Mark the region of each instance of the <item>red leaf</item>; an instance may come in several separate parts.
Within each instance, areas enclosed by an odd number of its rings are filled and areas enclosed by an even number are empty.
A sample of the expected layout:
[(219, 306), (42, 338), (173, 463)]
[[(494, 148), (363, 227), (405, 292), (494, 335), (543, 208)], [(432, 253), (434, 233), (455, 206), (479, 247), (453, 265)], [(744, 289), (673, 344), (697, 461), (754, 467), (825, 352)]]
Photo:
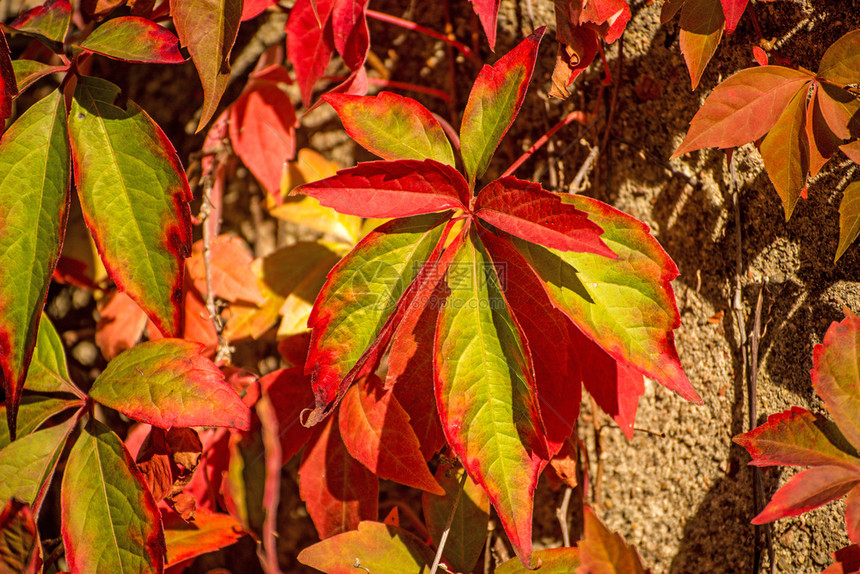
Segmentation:
[(823, 574), (856, 574), (860, 573), (860, 544), (854, 544), (841, 549), (831, 554), (836, 562), (821, 573)]
[(253, 80), (232, 107), (229, 121), (231, 142), (237, 154), (269, 194), (280, 204), (281, 198), (281, 183), (286, 161), (294, 158), (296, 152), (295, 135), (296, 115), (290, 98), (282, 88), (288, 78), (284, 69), (278, 65), (277, 71), (283, 70), (284, 82), (280, 83), (269, 81)]
[(631, 17), (631, 12), (626, 0), (587, 0), (583, 5), (579, 20), (579, 24), (593, 24), (605, 43), (612, 43), (620, 37)]
[(350, 454), (380, 478), (387, 479), (435, 494), (443, 495), (444, 491), (429, 472), (417, 438), (409, 423), (409, 416), (390, 391), (384, 391), (378, 387), (379, 380), (371, 376), (363, 382), (352, 386), (345, 395), (340, 407), (339, 418), (339, 430), (344, 443)]
[[(12, 102), (18, 94), (14, 70), (12, 65), (9, 48), (4, 33), (0, 29), (0, 122), (5, 119), (11, 117), (12, 113)], [(0, 134), (1, 134), (6, 123), (0, 124)]]
[(691, 77), (692, 89), (695, 90), (708, 63), (717, 49), (721, 38), (724, 25), (724, 16), (719, 0), (689, 0), (683, 5), (680, 21), (680, 47)]
[(243, 6), (241, 20), (243, 22), (254, 18), (271, 6), (277, 4), (277, 0), (243, 0)]
[(860, 483), (860, 467), (852, 469), (839, 466), (817, 466), (800, 472), (794, 476), (774, 494), (767, 506), (752, 520), (752, 524), (764, 524), (782, 518), (798, 515), (840, 498)]
[(112, 291), (108, 297), (99, 304), (99, 319), (96, 326), (95, 341), (101, 350), (104, 358), (109, 361), (113, 359), (123, 351), (131, 348), (140, 340), (147, 323), (147, 317), (143, 310), (127, 295), (120, 291)]
[(764, 66), (742, 70), (717, 86), (691, 121), (690, 129), (684, 141), (674, 153), (673, 158), (688, 152), (709, 147), (732, 148), (757, 140), (771, 129), (791, 100), (799, 91), (805, 90), (812, 77), (807, 73), (778, 66)]
[(316, 198), (323, 206), (331, 207), (344, 214), (373, 218), (404, 217), (453, 209), (467, 209), (469, 195), (468, 186), (460, 174), (452, 167), (433, 161), (400, 160), (362, 163), (355, 167), (339, 171), (337, 175), (295, 188), (290, 194), (304, 194)]
[(844, 89), (825, 82), (820, 82), (819, 102), (822, 114), (828, 125), (836, 136), (844, 140), (860, 137), (860, 99), (850, 92)]
[(300, 424), (300, 415), (303, 410), (313, 408), (314, 400), (309, 377), (304, 375), (302, 365), (288, 369), (281, 369), (268, 374), (260, 379), (260, 385), (274, 406), (278, 421), (280, 441), (283, 461), (288, 461), (307, 443), (313, 431)]
[(475, 215), (504, 231), (528, 241), (561, 250), (593, 253), (615, 259), (614, 253), (600, 239), (602, 229), (590, 220), (584, 212), (562, 202), (558, 196), (542, 189), (539, 184), (508, 176), (494, 181), (481, 190), (477, 197)]
[(846, 529), (850, 541), (856, 544), (860, 544), (860, 487), (855, 486), (849, 493), (846, 502), (845, 516), (846, 520)]
[(331, 15), (331, 19), (333, 42), (336, 49), (341, 55), (345, 63), (349, 69), (355, 71), (363, 66), (369, 49), (369, 34), (366, 21), (366, 11), (368, 0), (335, 0)]
[(640, 558), (635, 548), (628, 545), (619, 534), (610, 532), (600, 521), (590, 507), (584, 507), (584, 537), (578, 545), (582, 565), (575, 570), (577, 574), (599, 573), (604, 574), (646, 574)]
[[(214, 355), (218, 342), (217, 333), (209, 311), (201, 295), (192, 286), (189, 280), (186, 276), (183, 300), (183, 318), (182, 339), (199, 343), (204, 346), (203, 354), (210, 357)], [(147, 325), (146, 334), (150, 341), (157, 341), (165, 338), (150, 319)]]
[(179, 39), (165, 28), (145, 18), (134, 16), (125, 16), (105, 21), (96, 28), (79, 46), (85, 50), (111, 58), (129, 62), (172, 64), (184, 63), (185, 59), (179, 51)]
[(733, 33), (737, 25), (745, 10), (748, 0), (721, 0), (723, 11), (725, 18), (725, 27), (726, 33), (730, 34)]
[[(210, 264), (211, 284), (214, 295), (231, 302), (242, 301), (258, 305), (263, 304), (264, 300), (255, 280), (251, 265), (253, 258), (241, 238), (225, 235), (214, 237), (210, 242)], [(204, 297), (207, 292), (203, 251), (204, 247), (201, 240), (193, 244), (191, 256), (187, 259), (188, 273), (197, 291)]]
[(10, 26), (16, 30), (33, 35), (41, 36), (58, 43), (62, 43), (68, 30), (71, 17), (71, 3), (67, 0), (46, 0), (43, 5), (32, 8), (19, 15)]
[(496, 36), (496, 30), (498, 13), (501, 0), (470, 0), (484, 30), (487, 37), (490, 49), (494, 51)]
[(194, 557), (221, 549), (234, 543), (244, 535), (240, 525), (234, 518), (227, 514), (204, 512), (197, 512), (193, 522), (189, 523), (182, 519), (176, 512), (168, 511), (162, 511), (162, 520), (167, 551), (166, 558), (167, 566), (171, 566)]
[(304, 107), (310, 106), (314, 84), (322, 77), (334, 51), (334, 46), (330, 24), (331, 14), (335, 0), (297, 0), (289, 15), (285, 30), (287, 37), (287, 58), (293, 64)]
[(301, 499), (305, 501), (308, 511), (320, 537), (324, 539), (357, 527), (362, 520), (373, 520), (377, 519), (378, 491), (378, 480), (371, 472), (350, 456), (341, 438), (337, 421), (331, 416), (310, 441), (305, 450), (299, 469), (299, 483)]
[(200, 433), (201, 440), (203, 444), (203, 457), (191, 481), (185, 491), (194, 496), (198, 509), (215, 510), (221, 502), (221, 489), (223, 477), (227, 473), (229, 462), (229, 444), (230, 434), (226, 428), (206, 429)]
[(822, 114), (820, 105), (818, 84), (814, 82), (812, 97), (806, 109), (806, 121), (805, 128), (809, 151), (809, 176), (816, 176), (822, 167), (835, 152), (841, 142), (828, 126)]
[(36, 574), (42, 572), (42, 554), (38, 530), (33, 512), (30, 506), (13, 498), (7, 501), (4, 508), (0, 512), (0, 571), (11, 574), (13, 572), (20, 574)]
[(768, 56), (766, 52), (761, 48), (757, 46), (753, 46), (752, 50), (753, 52), (753, 56), (757, 63), (761, 66), (767, 66), (769, 62)]

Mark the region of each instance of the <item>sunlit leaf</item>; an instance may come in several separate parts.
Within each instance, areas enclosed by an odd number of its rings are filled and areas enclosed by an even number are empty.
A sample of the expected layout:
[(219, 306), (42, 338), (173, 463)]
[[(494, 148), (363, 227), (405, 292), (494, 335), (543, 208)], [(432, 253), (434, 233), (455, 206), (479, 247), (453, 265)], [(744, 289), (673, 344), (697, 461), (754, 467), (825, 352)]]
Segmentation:
[(108, 20), (100, 24), (79, 46), (84, 49), (111, 58), (129, 62), (176, 64), (186, 62), (179, 51), (179, 39), (165, 28), (145, 18), (133, 16), (125, 16)]
[(821, 112), (828, 126), (838, 138), (845, 140), (860, 137), (860, 100), (851, 92), (824, 82), (820, 84), (819, 101)]
[(805, 131), (806, 109), (806, 91), (802, 90), (796, 94), (762, 141), (760, 150), (768, 176), (782, 201), (786, 220), (789, 220), (803, 189), (806, 185), (806, 176), (809, 170), (809, 146)]
[(830, 82), (844, 86), (860, 82), (860, 30), (853, 30), (843, 36), (828, 48), (819, 64), (818, 76)]
[(733, 33), (739, 21), (743, 14), (749, 0), (720, 0), (725, 18), (725, 27), (726, 33), (730, 34)]
[[(32, 395), (25, 393), (20, 404), (18, 415), (17, 437), (21, 438), (28, 435), (36, 430), (52, 417), (68, 409), (81, 407), (85, 404), (79, 400)], [(0, 450), (12, 443), (6, 425), (0, 425)], [(0, 406), (0, 414), (5, 415), (5, 406)]]
[(487, 37), (490, 49), (494, 51), (496, 36), (497, 18), (501, 0), (470, 0), (477, 15), (481, 23), (483, 29)]
[(107, 298), (100, 302), (99, 309), (99, 319), (96, 326), (95, 341), (105, 359), (110, 361), (122, 352), (134, 346), (141, 338), (147, 323), (147, 317), (144, 311), (126, 294), (118, 290), (110, 293)]
[(47, 0), (43, 5), (32, 8), (22, 13), (10, 26), (16, 30), (38, 37), (40, 36), (57, 43), (62, 43), (68, 30), (71, 17), (71, 3), (67, 0)]
[(240, 525), (234, 518), (227, 514), (204, 512), (197, 511), (193, 522), (189, 523), (185, 521), (175, 512), (162, 513), (166, 548), (166, 566), (177, 564), (185, 560), (223, 548), (232, 544), (244, 535)]
[[(18, 59), (11, 62), (18, 91), (22, 92), (28, 87), (43, 77), (54, 73), (67, 71), (67, 66), (54, 66), (36, 61), (23, 59)], [(3, 78), (4, 82), (9, 80)], [(0, 52), (2, 52), (2, 47), (0, 47)], [(0, 75), (4, 75), (1, 71)]]
[(25, 383), (26, 390), (44, 393), (69, 393), (83, 397), (83, 393), (72, 383), (67, 370), (65, 351), (62, 342), (53, 325), (47, 317), (43, 316), (40, 322), (39, 332), (30, 368)]
[(627, 544), (617, 532), (613, 533), (604, 526), (590, 507), (584, 507), (584, 538), (578, 544), (580, 559), (583, 564), (576, 569), (576, 574), (588, 574), (598, 572), (608, 574), (645, 574), (645, 570), (635, 549)]
[(680, 48), (685, 60), (689, 73), (693, 91), (697, 87), (705, 68), (715, 52), (720, 42), (725, 22), (723, 10), (720, 0), (688, 0), (684, 5), (681, 11), (680, 26)]
[[(209, 267), (211, 286), (214, 295), (230, 302), (242, 301), (257, 304), (263, 304), (263, 297), (254, 281), (248, 279), (254, 277), (251, 268), (253, 257), (241, 238), (225, 235), (221, 235), (211, 239), (209, 245)], [(197, 242), (193, 245), (191, 255), (187, 261), (189, 274), (198, 292), (205, 296), (207, 289), (204, 254), (204, 246), (202, 242)]]
[(303, 103), (307, 108), (311, 102), (314, 84), (322, 77), (334, 51), (333, 41), (325, 32), (330, 23), (331, 13), (335, 0), (298, 0), (290, 12), (286, 27), (286, 35), (287, 59), (293, 64)]
[(781, 518), (799, 515), (843, 496), (855, 487), (860, 484), (860, 464), (853, 469), (839, 466), (817, 466), (800, 472), (794, 476), (774, 494), (767, 506), (752, 520), (752, 524), (764, 524)]
[(843, 195), (839, 208), (840, 218), (839, 222), (840, 228), (840, 233), (839, 242), (834, 260), (835, 263), (845, 252), (857, 238), (860, 233), (860, 181), (855, 181), (848, 185), (843, 191)]
[[(537, 563), (538, 559), (542, 565), (538, 571), (552, 574), (573, 573), (581, 564), (578, 548), (561, 547), (535, 551), (532, 556)], [(495, 570), (495, 574), (527, 574), (534, 571), (526, 567), (517, 559), (513, 558), (505, 562)]]

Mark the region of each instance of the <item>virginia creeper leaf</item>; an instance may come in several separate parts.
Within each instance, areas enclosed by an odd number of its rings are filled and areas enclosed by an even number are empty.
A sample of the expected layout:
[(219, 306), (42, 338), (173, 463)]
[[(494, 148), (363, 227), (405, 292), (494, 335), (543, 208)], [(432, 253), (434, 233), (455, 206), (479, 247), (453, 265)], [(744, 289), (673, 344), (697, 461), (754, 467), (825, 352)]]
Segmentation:
[[(16, 69), (10, 57), (10, 53), (4, 32), (0, 28), (0, 120), (4, 120), (12, 116), (12, 101), (25, 86), (19, 86), (18, 76)], [(5, 127), (5, 121), (4, 125), (0, 126), (0, 135)]]
[(582, 565), (576, 569), (576, 574), (589, 574), (598, 572), (609, 574), (646, 574), (636, 549), (627, 544), (617, 532), (613, 533), (604, 526), (590, 507), (584, 507), (584, 538), (578, 544), (580, 558)]
[(467, 184), (454, 168), (431, 160), (399, 160), (362, 163), (355, 167), (339, 171), (335, 176), (300, 186), (292, 191), (290, 195), (303, 194), (316, 198), (323, 206), (335, 208), (338, 212), (361, 217), (378, 218), (405, 217), (453, 209), (467, 209), (469, 194)]
[(287, 58), (293, 65), (304, 106), (308, 107), (311, 101), (314, 84), (322, 77), (334, 51), (334, 47), (330, 23), (331, 13), (335, 0), (297, 0), (289, 15), (286, 27)]
[(351, 387), (345, 394), (340, 407), (338, 419), (341, 438), (350, 454), (380, 478), (392, 480), (402, 484), (440, 495), (444, 492), (426, 466), (418, 439), (409, 424), (409, 416), (390, 391), (380, 389), (379, 381), (372, 377), (370, 379)]
[(840, 237), (834, 262), (838, 261), (839, 259), (860, 234), (860, 181), (855, 181), (848, 185), (843, 191), (843, 196), (839, 206), (840, 220)]
[(241, 20), (243, 22), (254, 18), (271, 6), (277, 4), (277, 0), (244, 0)]
[(287, 369), (280, 369), (262, 377), (259, 382), (261, 387), (267, 394), (275, 409), (278, 421), (282, 458), (285, 463), (301, 450), (312, 434), (312, 430), (300, 424), (300, 415), (303, 410), (314, 406), (314, 400), (309, 379), (304, 375), (301, 365)]
[(483, 489), (469, 478), (461, 467), (456, 469), (446, 464), (439, 464), (435, 477), (444, 490), (444, 497), (425, 492), (421, 498), (426, 525), (434, 543), (438, 546), (444, 531), (453, 512), (449, 533), (443, 552), (443, 559), (456, 572), (472, 572), (486, 542), (486, 534), (489, 517), (489, 500)]
[(843, 145), (839, 146), (841, 151), (852, 161), (860, 166), (860, 139), (858, 139)]
[(108, 20), (100, 24), (79, 46), (83, 49), (115, 59), (130, 62), (172, 64), (183, 63), (185, 60), (179, 51), (179, 40), (167, 29), (145, 18), (133, 16), (126, 16)]
[(814, 177), (828, 160), (837, 150), (841, 141), (830, 129), (821, 111), (819, 88), (818, 84), (814, 82), (812, 95), (806, 110), (806, 122), (805, 127), (807, 140), (809, 144), (809, 175)]
[(42, 393), (71, 393), (83, 399), (83, 393), (72, 383), (67, 370), (65, 350), (59, 336), (47, 316), (43, 316), (40, 322), (39, 332), (30, 368), (25, 383), (26, 390)]
[(819, 102), (822, 114), (828, 125), (835, 135), (842, 140), (852, 139), (860, 136), (860, 99), (845, 89), (824, 82), (820, 84)]
[(752, 520), (752, 524), (764, 524), (785, 517), (796, 516), (840, 498), (855, 487), (860, 484), (860, 465), (852, 469), (839, 466), (817, 466), (802, 471), (794, 476), (774, 494), (767, 506)]
[[(365, 61), (369, 47), (369, 33), (366, 21), (366, 8), (369, 0), (335, 0), (331, 14), (332, 36), (334, 47), (342, 57), (347, 67), (355, 72), (361, 68)], [(346, 90), (351, 93), (351, 86)]]
[(660, 22), (662, 26), (673, 19), (685, 4), (687, 0), (666, 0), (661, 7)]
[(68, 30), (71, 17), (71, 6), (69, 0), (47, 0), (44, 4), (30, 9), (20, 15), (10, 26), (16, 30), (31, 35), (41, 36), (56, 43), (62, 43)]
[(40, 540), (34, 514), (28, 505), (17, 500), (13, 499), (8, 501), (0, 512), (0, 573), (37, 574), (42, 572), (42, 556)]
[(422, 161), (428, 158), (452, 167), (456, 164), (451, 145), (438, 120), (422, 105), (414, 99), (383, 91), (375, 96), (358, 96), (342, 94), (326, 94), (322, 98), (334, 108), (341, 120), (348, 135), (367, 150), (387, 160), (397, 160), (410, 159)]
[(743, 14), (749, 0), (720, 0), (725, 18), (725, 27), (726, 33), (730, 34), (733, 33), (739, 21)]
[(823, 344), (816, 346), (813, 353), (812, 383), (814, 388), (823, 401), (830, 415), (842, 433), (855, 449), (860, 450), (860, 419), (857, 415), (860, 411), (860, 347), (860, 318), (846, 309), (846, 317), (840, 323), (831, 325), (825, 335)]
[(377, 518), (378, 494), (378, 480), (372, 472), (350, 456), (343, 443), (335, 417), (330, 417), (318, 430), (305, 449), (299, 469), (299, 485), (301, 498), (305, 501), (307, 509), (320, 537), (324, 539), (358, 527), (361, 520), (373, 520)]
[(691, 121), (686, 138), (674, 153), (673, 158), (688, 152), (709, 147), (732, 148), (757, 140), (771, 129), (797, 92), (806, 90), (806, 85), (812, 78), (808, 73), (777, 66), (761, 66), (742, 70), (717, 86)]
[(587, 218), (585, 213), (563, 202), (558, 195), (546, 191), (538, 184), (508, 176), (494, 181), (481, 190), (477, 197), (475, 216), (519, 238), (551, 248), (594, 253), (614, 259), (614, 253), (600, 240), (601, 228)]
[(307, 325), (313, 329), (309, 355), (304, 371), (312, 377), (317, 406), (306, 425), (326, 414), (343, 394), (351, 381), (347, 377), (362, 367), (366, 352), (377, 338), (401, 297), (426, 262), (443, 235), (443, 215), (425, 215), (386, 223), (369, 234), (339, 263), (333, 268), (316, 302)]
[(540, 27), (516, 47), (497, 61), (493, 66), (485, 65), (480, 72), (473, 86), (464, 110), (460, 133), (460, 150), (470, 188), (474, 188), (475, 181), (485, 172), (496, 149), (513, 122), (522, 104), (534, 67), (539, 45), (546, 28)]
[(204, 102), (202, 114), (196, 131), (201, 131), (214, 115), (227, 84), (231, 71), (229, 57), (237, 35), (242, 13), (242, 3), (228, 0), (170, 0), (170, 10), (181, 44), (187, 48), (200, 78), (204, 93)]
[(52, 273), (59, 257), (68, 214), (70, 171), (65, 112), (60, 92), (56, 91), (32, 106), (9, 128), (0, 141), (0, 266), (4, 271), (0, 276), (0, 361), (2, 369), (7, 409), (7, 418), (11, 436), (15, 437), (15, 418), (22, 388), (36, 343), (38, 327)]
[(147, 315), (127, 294), (117, 290), (110, 293), (107, 298), (102, 301), (99, 310), (99, 319), (96, 326), (95, 341), (105, 359), (110, 361), (124, 351), (131, 348), (140, 340), (147, 325)]
[[(262, 304), (264, 300), (255, 282), (248, 279), (254, 275), (251, 269), (253, 257), (241, 238), (225, 235), (221, 235), (211, 239), (209, 246), (209, 262), (211, 289), (215, 295), (230, 302), (243, 301), (256, 304)], [(204, 296), (207, 291), (204, 255), (204, 246), (202, 242), (197, 242), (193, 245), (191, 255), (187, 261), (188, 271), (199, 293)]]
[(493, 264), (475, 235), (470, 234), (470, 240), (459, 249), (448, 271), (449, 296), (440, 312), (436, 335), (435, 370), (436, 395), (441, 421), (449, 444), (462, 461), (471, 478), (485, 489), (519, 558), (526, 564), (530, 564), (533, 496), (538, 477), (548, 457), (532, 372), (525, 347), (505, 301)]
[[(18, 437), (26, 436), (36, 430), (52, 417), (68, 409), (84, 406), (82, 401), (36, 395), (24, 394), (19, 409), (17, 423)], [(0, 449), (4, 448), (12, 442), (6, 427), (0, 424)], [(5, 417), (5, 406), (0, 406), (0, 412)]]
[(496, 36), (497, 20), (499, 8), (501, 0), (470, 0), (477, 15), (481, 23), (483, 29), (487, 37), (490, 49), (494, 51)]
[(165, 546), (159, 511), (133, 460), (120, 439), (102, 423), (92, 420), (83, 431), (71, 451), (66, 466), (61, 488), (62, 536), (70, 569), (75, 573), (126, 572), (154, 573), (163, 571)]
[(705, 68), (715, 52), (721, 39), (725, 21), (723, 10), (720, 0), (688, 0), (684, 5), (681, 11), (680, 26), (680, 48), (685, 60), (691, 80), (691, 89), (696, 90)]
[(846, 524), (846, 529), (850, 541), (856, 544), (860, 543), (860, 487), (855, 486), (849, 493), (846, 499), (846, 508), (845, 512)]
[(575, 325), (613, 357), (689, 400), (699, 404), (701, 400), (684, 373), (675, 349), (673, 330), (681, 323), (670, 281), (679, 274), (675, 264), (649, 232), (647, 225), (603, 203), (577, 195), (568, 195), (561, 198), (577, 208), (588, 213), (590, 219), (604, 229), (602, 240), (617, 254), (617, 259), (611, 260), (592, 254), (551, 250), (514, 238), (514, 244), (544, 283), (546, 292), (555, 305), (571, 318)]
[(218, 550), (232, 544), (244, 535), (240, 525), (234, 518), (227, 514), (204, 512), (198, 511), (195, 515), (194, 521), (190, 523), (182, 519), (179, 514), (172, 512), (162, 513), (165, 540), (166, 544), (166, 566), (170, 566), (200, 555)]
[(434, 554), (427, 545), (408, 531), (378, 522), (362, 521), (355, 531), (343, 533), (313, 545), (301, 551), (298, 556), (299, 562), (329, 574), (352, 574), (358, 569), (366, 569), (376, 574), (425, 574), (430, 572), (434, 558)]
[(844, 35), (827, 49), (819, 64), (818, 77), (842, 86), (860, 82), (860, 30), (854, 30)]
[(733, 439), (750, 453), (752, 460), (749, 464), (755, 466), (792, 465), (802, 466), (819, 465), (854, 467), (860, 464), (860, 459), (844, 449), (839, 431), (833, 423), (819, 415), (815, 415), (799, 407), (793, 407), (789, 410), (769, 416), (766, 423)]
[[(28, 87), (43, 77), (58, 72), (63, 72), (67, 70), (68, 66), (53, 66), (32, 60), (25, 60), (19, 59), (12, 62), (12, 67), (14, 71), (15, 82), (17, 83), (17, 90), (22, 92)], [(12, 97), (18, 93), (10, 95), (10, 102)], [(2, 110), (2, 105), (0, 105), (0, 110)], [(0, 48), (1, 53), (3, 48)]]
[(805, 133), (806, 107), (806, 90), (801, 90), (794, 97), (762, 141), (760, 150), (768, 176), (782, 201), (786, 221), (788, 221), (806, 184), (806, 176), (809, 170), (809, 145)]
[(6, 501), (13, 497), (30, 504), (37, 516), (51, 481), (56, 465), (65, 446), (68, 437), (78, 419), (74, 416), (62, 424), (18, 438), (0, 451), (0, 501)]
[[(532, 556), (536, 562), (539, 561), (542, 565), (540, 569), (548, 573), (559, 572), (575, 572), (575, 569), (581, 565), (578, 548), (563, 547), (535, 551)], [(524, 566), (518, 559), (514, 558), (505, 562), (495, 570), (495, 574), (527, 574), (534, 571)]]
[(94, 382), (89, 394), (92, 399), (121, 412), (130, 418), (166, 429), (176, 426), (184, 427), (201, 426), (223, 426), (245, 430), (249, 430), (250, 416), (248, 409), (233, 389), (225, 382), (223, 373), (210, 360), (199, 354), (202, 346), (197, 343), (176, 339), (163, 339), (144, 343), (126, 351), (113, 360)]
[(77, 187), (84, 216), (97, 244), (105, 266), (118, 286), (135, 300), (166, 336), (177, 336), (182, 330), (181, 302), (184, 270), (183, 261), (190, 251), (190, 187), (175, 150), (163, 132), (140, 107), (129, 100), (127, 111), (113, 105), (120, 89), (105, 80), (80, 76), (72, 104), (69, 126)]

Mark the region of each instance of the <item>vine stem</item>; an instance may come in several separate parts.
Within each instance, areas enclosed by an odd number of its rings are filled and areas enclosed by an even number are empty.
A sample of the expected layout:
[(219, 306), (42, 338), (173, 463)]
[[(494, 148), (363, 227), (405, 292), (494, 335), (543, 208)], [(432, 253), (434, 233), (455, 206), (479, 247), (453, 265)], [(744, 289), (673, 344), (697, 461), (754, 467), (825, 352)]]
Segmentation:
[(481, 66), (480, 58), (466, 45), (445, 35), (411, 21), (387, 14), (367, 9), (366, 15), (377, 20), (399, 26), (409, 30), (418, 32), (439, 40), (456, 49), (465, 57)]
[[(390, 80), (381, 78), (367, 77), (368, 84), (390, 88), (406, 90), (423, 93), (437, 97), (448, 103), (451, 99), (450, 95), (441, 90), (410, 83)], [(335, 82), (341, 82), (346, 80), (348, 76), (326, 76), (322, 79)]]
[(553, 135), (562, 128), (575, 121), (585, 122), (585, 115), (582, 111), (576, 110), (568, 114), (541, 137), (508, 168), (502, 175), (502, 177), (510, 176), (529, 158), (539, 149), (548, 142)]
[(444, 549), (459, 502), (463, 490), (467, 475), (465, 467), (459, 481), (458, 487), (453, 505), (444, 530), (440, 539), (437, 551), (431, 569), (430, 574), (436, 574), (441, 560)]

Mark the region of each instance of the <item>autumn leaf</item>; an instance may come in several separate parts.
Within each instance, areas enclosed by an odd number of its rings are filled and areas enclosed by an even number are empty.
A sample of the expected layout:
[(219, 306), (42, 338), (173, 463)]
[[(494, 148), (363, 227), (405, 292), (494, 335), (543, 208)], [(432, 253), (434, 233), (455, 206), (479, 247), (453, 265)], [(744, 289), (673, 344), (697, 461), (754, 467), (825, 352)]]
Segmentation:
[(490, 49), (494, 51), (495, 45), (497, 21), (498, 13), (501, 0), (470, 0), (473, 6), (473, 8), (479, 19), (482, 27), (487, 37)]
[(856, 239), (860, 233), (860, 182), (855, 181), (848, 185), (843, 191), (843, 196), (839, 206), (840, 220), (840, 231), (839, 242), (834, 260), (834, 262), (838, 261), (848, 248)]
[(685, 60), (691, 78), (692, 90), (696, 90), (705, 68), (715, 52), (721, 39), (725, 21), (721, 0), (687, 0), (681, 10), (680, 27), (680, 48)]
[(134, 16), (126, 16), (108, 20), (98, 26), (79, 46), (85, 50), (111, 58), (129, 62), (135, 62), (169, 64), (178, 64), (186, 61), (179, 51), (179, 40), (167, 29), (147, 19)]
[(579, 555), (582, 565), (576, 569), (576, 574), (588, 574), (593, 572), (627, 574), (646, 574), (637, 551), (626, 543), (618, 533), (612, 533), (604, 526), (590, 507), (584, 507), (584, 538), (578, 543)]
[(11, 498), (0, 512), (0, 569), (4, 572), (24, 574), (36, 574), (42, 571), (42, 553), (40, 539), (34, 514), (31, 508), (26, 504)]
[(197, 512), (193, 523), (189, 523), (184, 520), (175, 512), (162, 512), (162, 518), (166, 547), (166, 566), (171, 566), (200, 555), (212, 552), (233, 544), (244, 535), (240, 525), (236, 520), (227, 514), (206, 512)]

